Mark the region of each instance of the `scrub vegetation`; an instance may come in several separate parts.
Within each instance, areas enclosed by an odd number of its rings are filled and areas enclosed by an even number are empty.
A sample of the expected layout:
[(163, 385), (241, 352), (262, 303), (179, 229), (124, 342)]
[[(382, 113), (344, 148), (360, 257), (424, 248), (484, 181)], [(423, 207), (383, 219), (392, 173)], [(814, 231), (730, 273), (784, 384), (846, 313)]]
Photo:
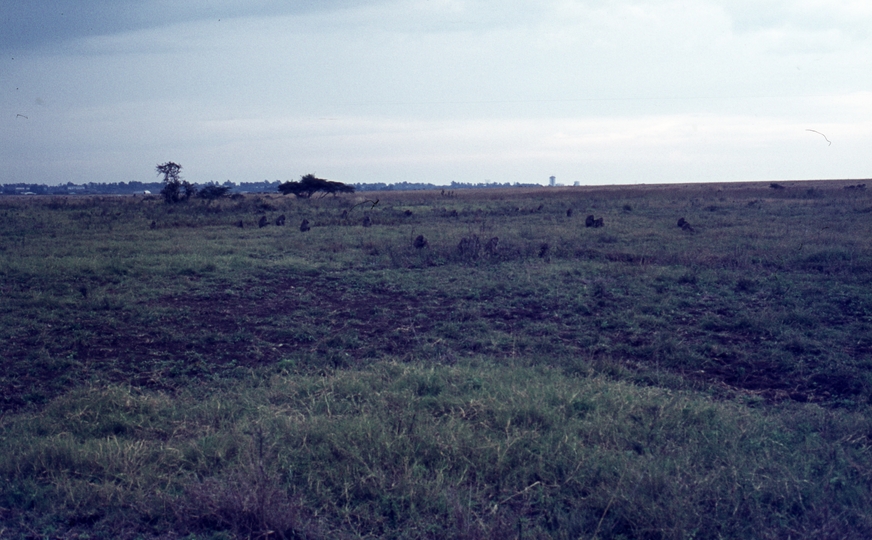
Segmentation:
[(275, 194), (167, 203), (156, 197), (0, 197), (0, 538), (397, 538), (677, 539), (682, 538), (872, 538), (872, 195), (846, 182), (791, 183), (747, 184), (386, 192), (303, 198)]

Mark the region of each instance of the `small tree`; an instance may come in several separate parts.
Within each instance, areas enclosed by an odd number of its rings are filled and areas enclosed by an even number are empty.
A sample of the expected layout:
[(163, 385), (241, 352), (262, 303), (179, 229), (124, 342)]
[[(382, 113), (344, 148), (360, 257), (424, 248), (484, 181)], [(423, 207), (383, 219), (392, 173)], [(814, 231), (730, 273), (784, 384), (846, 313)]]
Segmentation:
[(282, 183), (278, 187), (278, 191), (285, 195), (292, 194), (300, 198), (309, 198), (316, 193), (320, 191), (336, 195), (338, 193), (354, 193), (354, 187), (340, 182), (326, 180), (315, 177), (313, 174), (308, 174), (301, 177), (301, 181), (290, 181)]
[(173, 162), (169, 162), (155, 166), (157, 173), (164, 175), (164, 186), (160, 192), (167, 204), (180, 202), (188, 199), (196, 194), (196, 187), (188, 182), (181, 179), (180, 175), (181, 165)]
[(197, 197), (208, 200), (218, 199), (226, 196), (230, 190), (230, 186), (221, 186), (214, 183), (210, 183), (200, 189), (197, 194)]

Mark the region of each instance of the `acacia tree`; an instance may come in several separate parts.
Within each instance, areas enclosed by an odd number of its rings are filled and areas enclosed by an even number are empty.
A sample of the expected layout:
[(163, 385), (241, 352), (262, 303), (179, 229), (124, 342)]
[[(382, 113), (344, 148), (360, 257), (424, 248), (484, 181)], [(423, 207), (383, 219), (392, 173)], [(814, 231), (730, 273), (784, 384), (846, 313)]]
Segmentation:
[(301, 181), (288, 181), (283, 183), (278, 186), (278, 191), (285, 195), (292, 194), (300, 198), (309, 198), (317, 192), (322, 191), (326, 194), (350, 193), (354, 193), (354, 187), (340, 182), (331, 181), (315, 177), (313, 174), (308, 174), (301, 177)]
[(220, 186), (213, 182), (206, 185), (198, 190), (197, 197), (208, 200), (218, 199), (226, 196), (230, 190), (230, 186)]
[(160, 192), (167, 204), (180, 202), (188, 199), (196, 194), (196, 187), (188, 182), (181, 179), (180, 174), (182, 166), (173, 162), (156, 165), (156, 173), (164, 175), (164, 186)]

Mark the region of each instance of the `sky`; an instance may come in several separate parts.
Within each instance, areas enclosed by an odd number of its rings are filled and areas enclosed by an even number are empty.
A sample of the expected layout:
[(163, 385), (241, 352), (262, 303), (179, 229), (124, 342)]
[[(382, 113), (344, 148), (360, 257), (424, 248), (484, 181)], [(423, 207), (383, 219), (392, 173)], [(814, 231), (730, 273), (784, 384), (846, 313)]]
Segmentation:
[(346, 183), (394, 182), (548, 183), (593, 185), (871, 178), (872, 168), (872, 3), (867, 0), (358, 0), (0, 0), (0, 184), (21, 182), (55, 185), (64, 183), (158, 181), (155, 165), (171, 160), (182, 165), (182, 178), (196, 183), (294, 180), (307, 173)]

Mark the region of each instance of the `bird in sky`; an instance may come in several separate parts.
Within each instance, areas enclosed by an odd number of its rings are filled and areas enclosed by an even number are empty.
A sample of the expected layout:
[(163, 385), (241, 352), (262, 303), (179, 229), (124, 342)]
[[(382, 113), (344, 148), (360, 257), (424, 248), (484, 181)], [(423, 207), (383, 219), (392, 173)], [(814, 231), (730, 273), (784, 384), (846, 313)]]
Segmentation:
[(828, 146), (830, 146), (832, 143), (824, 134), (818, 131), (812, 129), (808, 129), (805, 131), (808, 131), (816, 133), (824, 137), (824, 139), (828, 142)]

